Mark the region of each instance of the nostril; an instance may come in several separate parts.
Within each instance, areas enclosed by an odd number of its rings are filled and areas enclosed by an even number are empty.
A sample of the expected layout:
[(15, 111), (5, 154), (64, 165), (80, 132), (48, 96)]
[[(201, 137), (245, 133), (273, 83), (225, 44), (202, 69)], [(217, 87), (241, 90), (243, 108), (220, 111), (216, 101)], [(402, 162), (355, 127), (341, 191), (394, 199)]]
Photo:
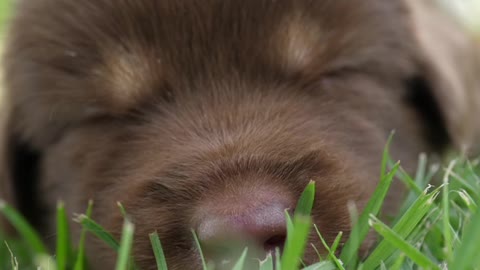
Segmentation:
[(283, 251), (286, 239), (286, 235), (282, 234), (278, 235), (276, 235), (271, 237), (265, 241), (263, 246), (265, 251), (268, 252), (275, 252), (275, 248), (279, 248), (280, 251)]

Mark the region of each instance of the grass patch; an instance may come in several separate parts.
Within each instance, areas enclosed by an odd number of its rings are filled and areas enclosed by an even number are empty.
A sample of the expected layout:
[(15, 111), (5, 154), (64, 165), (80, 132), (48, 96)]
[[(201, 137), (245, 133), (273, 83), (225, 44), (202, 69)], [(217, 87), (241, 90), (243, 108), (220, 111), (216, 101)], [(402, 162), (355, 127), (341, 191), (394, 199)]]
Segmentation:
[[(332, 246), (328, 246), (317, 227), (313, 226), (328, 252), (324, 259), (319, 257), (319, 262), (309, 266), (302, 266), (301, 258), (307, 244), (307, 237), (312, 227), (310, 213), (314, 200), (315, 186), (313, 181), (306, 188), (292, 217), (286, 214), (288, 231), (286, 245), (282, 256), (270, 256), (259, 262), (258, 269), (265, 270), (272, 270), (274, 265), (280, 265), (282, 270), (290, 270), (303, 269), (307, 270), (364, 269), (445, 269), (466, 270), (479, 269), (480, 258), (477, 254), (480, 249), (480, 211), (477, 211), (480, 200), (480, 182), (478, 161), (472, 162), (457, 160), (451, 163), (443, 170), (438, 170), (438, 166), (432, 166), (430, 171), (436, 171), (436, 178), (444, 179), (437, 188), (426, 186), (426, 178), (431, 179), (434, 173), (429, 173), (425, 156), (421, 156), (419, 163), (419, 172), (414, 179), (402, 171), (398, 163), (387, 167), (388, 155), (385, 151), (383, 162), (381, 180), (364, 213), (361, 214), (347, 242), (339, 254), (339, 249), (344, 235), (340, 232)], [(0, 234), (0, 269), (66, 269), (82, 270), (87, 269), (84, 256), (85, 250), (84, 242), (85, 234), (89, 233), (101, 239), (118, 253), (116, 270), (136, 269), (131, 252), (133, 241), (134, 224), (130, 222), (124, 208), (119, 205), (125, 221), (121, 239), (116, 239), (90, 217), (93, 205), (90, 203), (85, 214), (79, 215), (76, 220), (83, 229), (77, 249), (73, 248), (69, 238), (69, 229), (63, 204), (59, 203), (57, 211), (57, 245), (55, 254), (49, 254), (37, 234), (13, 208), (1, 201), (0, 213), (8, 218), (20, 232), (21, 239), (6, 239)], [(390, 227), (379, 219), (378, 214), (393, 177), (404, 181), (410, 189), (401, 212)], [(379, 235), (378, 242), (368, 257), (360, 260), (358, 256), (359, 245), (371, 228)], [(150, 237), (157, 264), (157, 269), (168, 270), (167, 264), (158, 234), (153, 231)], [(247, 252), (246, 248), (234, 266), (235, 270), (243, 269)], [(209, 262), (204, 261), (203, 269), (211, 269)]]

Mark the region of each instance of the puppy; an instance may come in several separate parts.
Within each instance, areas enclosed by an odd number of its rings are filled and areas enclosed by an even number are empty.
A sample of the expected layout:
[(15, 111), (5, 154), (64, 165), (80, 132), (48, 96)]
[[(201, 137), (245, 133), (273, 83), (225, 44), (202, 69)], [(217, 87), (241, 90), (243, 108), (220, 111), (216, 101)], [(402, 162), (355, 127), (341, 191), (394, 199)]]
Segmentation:
[[(200, 269), (200, 257), (189, 231), (196, 230), (208, 259), (218, 262), (218, 268), (227, 268), (238, 253), (225, 250), (224, 242), (235, 246), (250, 246), (252, 259), (284, 245), (285, 233), (284, 209), (293, 211), (300, 194), (310, 180), (316, 181), (316, 197), (312, 218), (330, 243), (340, 230), (349, 235), (350, 222), (347, 204), (352, 201), (362, 210), (378, 182), (381, 154), (390, 132), (396, 130), (391, 152), (411, 173), (420, 152), (440, 154), (451, 148), (473, 153), (479, 135), (479, 58), (474, 42), (452, 22), (437, 12), (431, 1), (385, 0), (348, 1), (271, 0), (213, 0), (191, 1), (167, 0), (19, 0), (10, 29), (4, 62), (6, 93), (3, 117), (0, 195), (15, 206), (45, 235), (52, 235), (55, 227), (52, 221), (57, 200), (64, 200), (70, 213), (83, 213), (90, 198), (95, 202), (93, 218), (119, 237), (123, 218), (115, 203), (121, 201), (136, 225), (134, 256), (141, 269), (156, 269), (147, 234), (157, 231), (162, 241), (170, 269)], [(92, 269), (113, 269), (115, 258), (113, 251), (92, 238), (87, 249)], [(395, 186), (386, 203), (386, 211), (394, 212), (401, 196), (401, 186)], [(304, 261), (315, 262), (315, 252), (309, 248)], [(310, 242), (322, 249), (318, 237), (312, 235)], [(365, 251), (371, 243), (371, 239), (364, 244)], [(78, 225), (74, 226), (74, 235), (78, 235)]]

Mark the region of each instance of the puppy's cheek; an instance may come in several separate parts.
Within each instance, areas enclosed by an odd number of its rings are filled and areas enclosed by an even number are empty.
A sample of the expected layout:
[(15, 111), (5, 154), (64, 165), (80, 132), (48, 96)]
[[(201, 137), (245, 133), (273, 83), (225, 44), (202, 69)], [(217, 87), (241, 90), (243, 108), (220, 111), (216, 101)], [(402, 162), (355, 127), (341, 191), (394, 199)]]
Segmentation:
[(165, 253), (169, 269), (201, 269), (201, 263), (200, 258), (194, 244), (190, 227), (187, 220), (179, 210), (171, 211), (172, 205), (166, 207), (161, 205), (155, 206), (150, 204), (142, 207), (129, 210), (132, 214), (132, 219), (136, 226), (135, 243), (133, 251), (137, 262), (141, 269), (155, 269), (155, 259), (149, 237), (150, 234), (156, 232), (158, 235)]
[[(201, 269), (201, 261), (199, 253), (192, 239), (185, 242), (184, 235), (170, 234), (166, 235), (159, 232), (159, 236), (168, 266), (168, 269)], [(138, 266), (142, 269), (155, 269), (156, 262), (149, 237), (149, 235), (140, 231), (135, 233), (135, 243), (133, 250), (134, 257)], [(135, 228), (139, 229), (138, 226)]]
[[(149, 235), (155, 232), (159, 235), (168, 263), (169, 269), (199, 269), (202, 267), (191, 268), (191, 264), (195, 263), (195, 258), (191, 256), (191, 252), (194, 246), (191, 232), (191, 228), (188, 224), (189, 209), (196, 203), (193, 198), (189, 201), (184, 200), (174, 192), (167, 193), (152, 189), (150, 180), (144, 181), (140, 179), (153, 179), (153, 176), (146, 176), (146, 170), (142, 170), (141, 174), (134, 174), (125, 171), (125, 178), (119, 179), (117, 185), (113, 186), (106, 192), (105, 196), (109, 198), (109, 201), (101, 202), (102, 212), (98, 214), (103, 214), (105, 219), (103, 224), (119, 239), (121, 234), (124, 219), (117, 206), (114, 202), (119, 200), (124, 207), (130, 220), (135, 224), (135, 239), (133, 249), (134, 256), (141, 269), (153, 269), (156, 264), (150, 240)], [(177, 267), (183, 265), (184, 260), (188, 262), (184, 268)]]
[[(312, 220), (321, 235), (330, 246), (341, 231), (344, 236), (342, 240), (345, 240), (351, 231), (351, 226), (350, 215), (348, 209), (348, 200), (332, 198), (328, 200), (328, 207), (326, 202), (321, 202), (317, 201), (312, 212)], [(327, 252), (324, 248), (316, 231), (317, 230), (312, 230), (310, 236), (311, 245), (314, 245), (321, 254), (326, 254)], [(306, 253), (314, 256), (313, 259), (317, 257), (316, 253), (308, 252)], [(312, 257), (307, 257), (307, 259), (312, 259)]]
[[(376, 179), (376, 176), (366, 176), (358, 178), (347, 172), (343, 174), (338, 174), (332, 175), (330, 179), (337, 179), (336, 184), (327, 185), (321, 182), (316, 182), (316, 196), (312, 213), (312, 219), (317, 229), (330, 247), (340, 232), (343, 234), (338, 251), (340, 253), (344, 243), (348, 240), (352, 227), (351, 208), (354, 208), (359, 215), (362, 212), (368, 201), (377, 183), (373, 180), (369, 181), (369, 179)], [(328, 254), (320, 240), (316, 230), (312, 230), (309, 239), (309, 245), (307, 248), (305, 258), (307, 262), (313, 263), (318, 261), (317, 251), (323, 255)], [(375, 239), (371, 233), (365, 242), (362, 246), (362, 253), (368, 251)], [(351, 181), (338, 182), (338, 179), (351, 179)], [(315, 246), (315, 250), (312, 246)]]
[[(87, 234), (86, 248), (87, 256), (89, 263), (89, 269), (96, 270), (110, 269), (116, 263), (117, 253), (115, 250), (98, 237), (91, 234)], [(105, 204), (105, 201), (101, 200), (96, 200), (94, 203), (92, 218), (102, 226), (116, 239), (120, 239), (121, 235), (121, 230), (123, 222), (123, 219), (120, 214), (118, 208), (110, 207), (105, 207), (111, 204)]]

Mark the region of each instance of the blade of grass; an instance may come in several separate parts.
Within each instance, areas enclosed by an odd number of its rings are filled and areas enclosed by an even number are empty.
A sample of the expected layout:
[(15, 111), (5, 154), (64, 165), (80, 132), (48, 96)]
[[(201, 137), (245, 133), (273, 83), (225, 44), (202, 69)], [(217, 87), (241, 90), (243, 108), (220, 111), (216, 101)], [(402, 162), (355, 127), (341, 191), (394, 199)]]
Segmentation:
[[(380, 174), (380, 181), (377, 187), (360, 217), (352, 226), (353, 227), (351, 231), (348, 239), (343, 248), (340, 258), (348, 268), (354, 268), (358, 261), (358, 257), (357, 250), (368, 233), (368, 217), (370, 213), (377, 214), (380, 208), (393, 179), (395, 173), (391, 174), (391, 179), (386, 175), (387, 165), (390, 159), (389, 154), (389, 148), (394, 136), (394, 132), (393, 130), (388, 138), (383, 151)], [(391, 171), (398, 170), (398, 162)], [(377, 209), (378, 207), (378, 211), (374, 211)]]
[[(288, 236), (288, 234), (291, 233), (293, 234), (294, 230), (294, 226), (293, 221), (287, 209), (285, 211), (286, 222), (287, 228), (287, 236)], [(286, 241), (285, 245), (289, 245), (289, 242), (292, 241), (288, 239), (288, 237), (287, 238)]]
[[(291, 254), (291, 250), (293, 245), (294, 238), (293, 240), (295, 230), (293, 221), (289, 213), (288, 214), (288, 209), (285, 209), (285, 213), (287, 232), (287, 237), (285, 241), (285, 246), (283, 254), (282, 253), (281, 260), (281, 261), (282, 266), (286, 259), (287, 260), (295, 260), (295, 258), (293, 258), (294, 254)], [(277, 261), (280, 257), (276, 257)], [(285, 252), (286, 249), (287, 252)]]
[(421, 153), (419, 156), (417, 171), (415, 175), (415, 182), (418, 183), (422, 183), (424, 180), (426, 175), (427, 167), (427, 156), (425, 153)]
[(456, 160), (452, 160), (449, 164), (445, 173), (443, 180), (442, 204), (443, 216), (443, 225), (444, 247), (444, 251), (447, 262), (451, 261), (453, 253), (453, 237), (451, 231), (450, 218), (449, 185), (449, 178), (452, 171), (456, 163)]
[(463, 270), (473, 269), (479, 265), (480, 265), (480, 256), (478, 256), (478, 251), (480, 240), (480, 211), (477, 211), (473, 216), (468, 225), (467, 223), (464, 233), (462, 237), (461, 245), (456, 249), (454, 259), (448, 265), (448, 269)]
[[(479, 163), (480, 165), (480, 159), (478, 159), (476, 160), (471, 162), (467, 162), (467, 168), (468, 174), (472, 179), (473, 177), (473, 182), (476, 182), (477, 188), (480, 184), (480, 168)], [(477, 196), (479, 190), (475, 188), (474, 192)]]
[[(405, 240), (410, 234), (411, 234), (425, 216), (431, 211), (434, 206), (434, 201), (440, 192), (441, 187), (429, 193), (427, 189), (410, 207), (394, 226), (392, 230)], [(365, 269), (374, 269), (378, 266), (396, 251), (396, 248), (384, 239), (372, 252), (363, 263)]]
[(154, 232), (149, 235), (155, 257), (157, 266), (157, 270), (168, 270), (167, 265), (163, 249), (157, 232)]
[(470, 212), (475, 213), (477, 210), (477, 205), (474, 200), (467, 191), (463, 190), (456, 191), (460, 197), (467, 207), (467, 208)]
[(56, 270), (56, 264), (55, 260), (50, 256), (45, 254), (41, 254), (36, 256), (35, 255), (35, 260), (34, 260), (38, 270), (44, 270), (42, 269), (49, 270)]
[(76, 220), (88, 231), (92, 233), (97, 237), (103, 241), (114, 250), (118, 252), (119, 248), (119, 244), (117, 240), (100, 225), (87, 216), (85, 215), (79, 215)]
[(127, 213), (122, 203), (121, 202), (117, 202), (117, 205), (119, 208), (123, 218), (127, 218)]
[(295, 211), (295, 215), (299, 215), (310, 216), (311, 214), (311, 210), (312, 210), (315, 197), (315, 183), (314, 181), (310, 181), (309, 183), (302, 193), (296, 207)]
[(340, 258), (348, 268), (354, 268), (357, 263), (357, 252), (361, 244), (368, 234), (369, 229), (368, 222), (370, 214), (377, 215), (379, 212), (396, 173), (399, 167), (399, 163), (396, 163), (389, 174), (383, 176), (372, 196), (368, 202), (356, 225), (354, 225), (349, 237), (341, 253)]
[(473, 184), (469, 181), (465, 179), (457, 173), (455, 172), (450, 172), (450, 176), (462, 185), (464, 189), (468, 190), (469, 194), (471, 194), (475, 195), (479, 192), (477, 190), (478, 188), (472, 185)]
[[(350, 245), (355, 246), (359, 246), (359, 244), (361, 240), (359, 239), (360, 235), (358, 231), (358, 228), (353, 227), (354, 225), (358, 224), (359, 220), (359, 217), (358, 208), (354, 201), (348, 201), (347, 206), (350, 218), (350, 223), (353, 228), (355, 230), (357, 230), (355, 234), (353, 231), (350, 231), (347, 241), (347, 243), (350, 243)], [(344, 247), (340, 256), (345, 252), (345, 248)], [(357, 257), (355, 257), (351, 259), (355, 262), (356, 258)], [(357, 256), (356, 254), (353, 256)]]
[(0, 200), (0, 211), (13, 226), (17, 230), (20, 235), (26, 242), (32, 251), (38, 254), (47, 254), (47, 249), (43, 243), (40, 237), (30, 224), (26, 221), (24, 217), (22, 216), (15, 210), (5, 202), (2, 200)]
[[(399, 177), (402, 182), (407, 186), (410, 191), (414, 191), (409, 194), (411, 197), (413, 196), (422, 194), (422, 189), (418, 183), (408, 175), (408, 173), (402, 168), (400, 168), (399, 171)], [(407, 199), (406, 201), (408, 202), (409, 200)]]
[[(85, 227), (82, 227), (78, 248), (76, 261), (74, 266), (74, 270), (82, 270), (86, 269), (85, 264), (86, 259), (85, 254), (85, 245), (86, 235), (87, 231)], [(92, 214), (93, 208), (93, 201), (89, 199), (88, 206), (86, 212), (86, 216), (90, 219)]]
[(5, 240), (5, 244), (8, 251), (10, 255), (11, 264), (12, 268), (12, 270), (19, 270), (19, 264), (16, 257), (14, 255), (7, 242)]
[(279, 248), (277, 248), (279, 247), (275, 248), (275, 270), (282, 270), (281, 259), (281, 252)]
[(314, 250), (318, 258), (318, 261), (323, 261), (323, 259), (319, 251), (316, 246), (312, 243), (310, 243), (311, 246)]
[(248, 252), (248, 248), (245, 248), (242, 253), (240, 257), (232, 269), (233, 270), (243, 270), (244, 268), (246, 257)]
[(193, 237), (197, 247), (199, 253), (201, 258), (203, 270), (208, 270), (207, 264), (205, 260), (203, 252), (201, 246), (200, 242), (194, 230), (192, 230)]
[(64, 203), (60, 201), (57, 205), (57, 237), (56, 252), (57, 270), (65, 270), (69, 261), (71, 260), (72, 250), (71, 246), (69, 228), (67, 215), (65, 210)]
[(417, 171), (414, 179), (412, 179), (408, 173), (402, 168), (400, 168), (401, 175), (400, 180), (407, 186), (410, 191), (407, 197), (404, 201), (403, 205), (399, 213), (404, 213), (406, 210), (417, 197), (422, 194), (424, 190), (428, 185), (428, 181), (426, 181), (427, 167), (427, 157), (425, 153), (421, 153), (418, 160)]
[(287, 237), (283, 254), (281, 260), (282, 268), (285, 270), (294, 270), (298, 269), (299, 264), (305, 250), (312, 222), (310, 216), (315, 196), (315, 182), (311, 180), (303, 192), (297, 204), (294, 215), (293, 222), (286, 210), (287, 233)]
[[(327, 251), (328, 251), (330, 260), (335, 264), (337, 268), (341, 270), (345, 270), (345, 269), (342, 262), (336, 257), (334, 253), (325, 240), (322, 235), (317, 226), (314, 223), (314, 228), (324, 247)], [(342, 235), (341, 231), (338, 236), (337, 234), (336, 240), (333, 242), (339, 241)]]
[(116, 270), (127, 270), (129, 266), (130, 254), (133, 242), (134, 230), (135, 229), (134, 224), (127, 219), (125, 219), (122, 231), (122, 236), (118, 254), (116, 266)]
[(302, 269), (303, 270), (337, 270), (338, 268), (330, 261), (324, 261), (314, 264)]
[(427, 173), (423, 182), (426, 183), (430, 183), (434, 176), (438, 174), (440, 170), (440, 165), (438, 164), (432, 164), (427, 172)]
[(260, 261), (259, 266), (259, 270), (274, 270), (274, 266), (273, 257), (271, 253), (268, 253), (265, 259), (265, 260)]
[(341, 231), (340, 231), (335, 239), (333, 245), (332, 243), (331, 252), (333, 256), (335, 254), (337, 250), (341, 240), (343, 236), (343, 232)]
[(407, 242), (400, 236), (397, 234), (386, 225), (373, 215), (371, 215), (370, 218), (369, 223), (371, 227), (385, 239), (393, 245), (400, 250), (420, 267), (424, 269), (441, 270), (438, 266), (416, 248)]
[(387, 141), (384, 147), (383, 153), (382, 156), (381, 166), (380, 177), (382, 177), (386, 174), (387, 170), (387, 165), (390, 159), (389, 152), (390, 146), (394, 136), (395, 132), (396, 131), (392, 131), (387, 139)]
[(306, 245), (311, 225), (311, 216), (296, 215), (298, 216), (294, 216), (293, 225), (293, 230), (287, 231), (287, 239), (285, 247), (281, 260), (282, 270), (294, 270), (298, 269), (299, 264), (305, 250)]
[(401, 253), (396, 259), (391, 267), (391, 270), (401, 270), (405, 260), (405, 256), (406, 257), (404, 253)]

